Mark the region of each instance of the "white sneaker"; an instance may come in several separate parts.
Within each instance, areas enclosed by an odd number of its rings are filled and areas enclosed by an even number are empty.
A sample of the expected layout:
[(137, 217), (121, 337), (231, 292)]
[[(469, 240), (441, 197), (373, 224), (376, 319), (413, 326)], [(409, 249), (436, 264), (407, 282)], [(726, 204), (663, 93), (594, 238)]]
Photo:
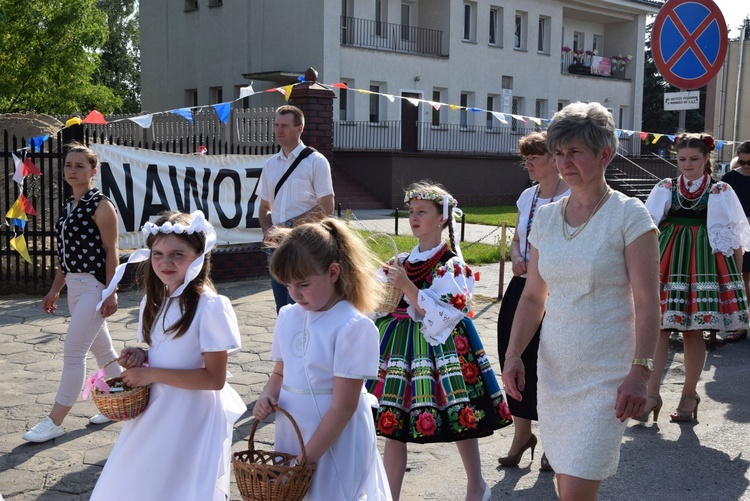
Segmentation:
[(53, 439), (59, 437), (64, 434), (64, 430), (61, 426), (55, 425), (49, 416), (47, 416), (40, 422), (22, 436), (23, 439), (31, 442), (42, 443)]
[(102, 414), (100, 412), (99, 414), (92, 416), (89, 420), (90, 423), (95, 425), (104, 424), (110, 422), (111, 420)]

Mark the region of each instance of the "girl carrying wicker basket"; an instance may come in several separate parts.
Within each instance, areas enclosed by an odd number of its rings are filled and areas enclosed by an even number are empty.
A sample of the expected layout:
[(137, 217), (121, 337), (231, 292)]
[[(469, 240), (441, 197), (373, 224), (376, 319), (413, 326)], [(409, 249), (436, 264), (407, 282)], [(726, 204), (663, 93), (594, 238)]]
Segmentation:
[[(131, 387), (151, 385), (149, 402), (142, 414), (125, 423), (92, 494), (91, 500), (161, 500), (199, 501), (228, 499), (231, 474), (231, 444), (233, 424), (246, 409), (240, 397), (226, 382), (228, 356), (240, 350), (240, 338), (237, 320), (228, 298), (217, 294), (209, 278), (210, 252), (216, 241), (215, 231), (200, 211), (189, 214), (168, 211), (154, 223), (147, 222), (142, 229), (148, 248), (133, 252), (128, 263), (144, 261), (143, 278), (146, 293), (141, 303), (138, 340), (148, 345), (148, 349), (129, 347), (122, 350), (118, 363), (126, 369), (122, 374), (123, 383)], [(122, 276), (125, 266), (120, 264), (110, 285), (112, 289)]]
[[(361, 312), (373, 310), (383, 293), (383, 284), (372, 275), (371, 255), (363, 241), (339, 221), (329, 218), (319, 223), (305, 224), (290, 230), (279, 230), (280, 241), (270, 263), (270, 271), (279, 282), (285, 284), (296, 304), (284, 306), (280, 311), (275, 327), (271, 354), (275, 366), (252, 411), (256, 419), (265, 419), (277, 405), (289, 412), (299, 426), (309, 461), (318, 464), (305, 500), (391, 500), (384, 468), (377, 449), (371, 406), (377, 404), (364, 389), (364, 381), (377, 375), (378, 360), (378, 332), (372, 321)], [(302, 460), (300, 443), (290, 421), (279, 412), (276, 416), (274, 451), (300, 455), (297, 460)]]
[[(367, 388), (380, 402), (375, 416), (377, 433), (386, 438), (384, 459), (393, 498), (398, 500), (407, 462), (407, 443), (455, 442), (467, 476), (467, 500), (489, 500), (493, 493), (482, 477), (478, 440), (511, 423), (511, 416), (478, 334), (470, 318), (475, 277), (464, 261), (455, 238), (455, 213), (459, 214), (456, 200), (440, 185), (423, 180), (408, 187), (404, 201), (409, 205), (409, 222), (413, 234), (420, 241), (410, 254), (402, 254), (384, 269), (388, 282), (405, 294), (397, 310), (375, 320), (380, 334), (380, 365), (378, 377), (367, 382)], [(451, 246), (442, 240), (442, 231), (447, 227), (450, 233)]]

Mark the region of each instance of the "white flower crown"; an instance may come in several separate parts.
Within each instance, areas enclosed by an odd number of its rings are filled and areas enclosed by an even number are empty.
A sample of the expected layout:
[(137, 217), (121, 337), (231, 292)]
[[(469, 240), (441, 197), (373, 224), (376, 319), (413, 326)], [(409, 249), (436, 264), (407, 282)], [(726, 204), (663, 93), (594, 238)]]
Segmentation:
[(406, 192), (404, 199), (404, 203), (408, 203), (412, 200), (429, 200), (437, 203), (441, 205), (447, 200), (449, 206), (456, 207), (457, 203), (456, 199), (449, 195), (442, 195), (424, 190), (419, 190), (415, 189)]
[(189, 227), (179, 223), (174, 224), (168, 221), (160, 225), (155, 224), (149, 221), (143, 225), (142, 232), (145, 239), (150, 235), (155, 235), (159, 233), (193, 234), (197, 232), (207, 234), (215, 233), (214, 227), (201, 215), (195, 215)]

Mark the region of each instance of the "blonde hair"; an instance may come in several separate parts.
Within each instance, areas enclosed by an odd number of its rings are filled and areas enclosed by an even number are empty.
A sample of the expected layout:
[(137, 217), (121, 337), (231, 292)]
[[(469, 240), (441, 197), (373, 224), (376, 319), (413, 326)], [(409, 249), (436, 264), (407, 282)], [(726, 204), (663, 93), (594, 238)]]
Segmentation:
[(318, 223), (307, 223), (289, 230), (285, 229), (276, 230), (280, 240), (269, 264), (270, 271), (278, 282), (286, 284), (312, 276), (325, 273), (331, 264), (336, 263), (340, 266), (339, 277), (335, 284), (336, 292), (341, 298), (350, 302), (359, 310), (366, 313), (373, 311), (382, 300), (384, 293), (384, 285), (375, 275), (376, 258), (361, 238), (338, 220), (333, 218), (326, 218)]

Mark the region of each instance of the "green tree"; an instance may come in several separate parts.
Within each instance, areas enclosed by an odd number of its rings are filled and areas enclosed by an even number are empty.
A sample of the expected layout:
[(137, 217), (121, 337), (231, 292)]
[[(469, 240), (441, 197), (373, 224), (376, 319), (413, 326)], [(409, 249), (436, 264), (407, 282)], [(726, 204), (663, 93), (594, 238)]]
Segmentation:
[(92, 77), (99, 64), (99, 50), (107, 39), (107, 22), (105, 14), (97, 8), (96, 0), (50, 0), (29, 2), (25, 0), (0, 0), (0, 113), (28, 111), (61, 114), (75, 113), (95, 109), (108, 114), (121, 105), (121, 101), (112, 90), (103, 85), (92, 83)]
[(97, 0), (97, 6), (107, 15), (108, 38), (101, 49), (99, 66), (94, 75), (94, 82), (105, 86), (112, 90), (122, 101), (121, 106), (115, 109), (114, 113), (140, 113), (140, 50), (138, 8), (138, 0)]

